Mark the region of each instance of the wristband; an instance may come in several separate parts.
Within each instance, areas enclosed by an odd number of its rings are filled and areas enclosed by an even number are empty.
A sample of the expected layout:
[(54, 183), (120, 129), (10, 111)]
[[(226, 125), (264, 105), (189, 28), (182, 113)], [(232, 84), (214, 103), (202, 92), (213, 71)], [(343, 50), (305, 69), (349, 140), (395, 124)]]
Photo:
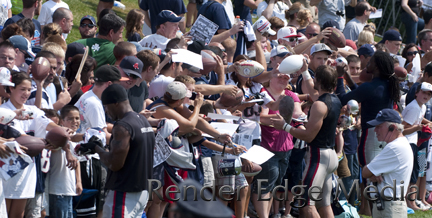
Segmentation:
[(306, 81), (307, 80), (311, 79), (312, 78), (309, 72), (308, 71), (307, 69), (306, 71), (302, 72), (303, 79)]
[(289, 133), (289, 132), (292, 127), (290, 124), (285, 123), (283, 127), (283, 130)]
[(338, 77), (338, 79), (344, 79), (343, 75), (342, 77)]

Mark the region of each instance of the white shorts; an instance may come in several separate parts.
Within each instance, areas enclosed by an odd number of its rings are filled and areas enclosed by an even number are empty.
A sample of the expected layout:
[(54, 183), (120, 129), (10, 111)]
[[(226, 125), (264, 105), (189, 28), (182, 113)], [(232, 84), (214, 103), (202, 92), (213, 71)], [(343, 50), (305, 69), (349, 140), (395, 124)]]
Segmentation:
[(106, 198), (105, 199), (105, 203), (103, 207), (103, 218), (141, 218), (144, 210), (147, 204), (149, 196), (148, 191), (136, 192), (125, 192), (109, 190)]
[(43, 210), (43, 206), (44, 198), (45, 198), (44, 193), (36, 193), (34, 198), (28, 199), (26, 204), (25, 211), (25, 218), (28, 218), (41, 217), (41, 211)]
[(36, 183), (36, 166), (34, 162), (32, 162), (22, 171), (3, 183), (4, 191), (4, 195), (6, 199), (27, 199), (35, 197)]
[(210, 186), (212, 185), (214, 180), (215, 180), (214, 173), (213, 165), (211, 157), (207, 157), (201, 156), (202, 166), (203, 166), (204, 178), (204, 182), (203, 186)]

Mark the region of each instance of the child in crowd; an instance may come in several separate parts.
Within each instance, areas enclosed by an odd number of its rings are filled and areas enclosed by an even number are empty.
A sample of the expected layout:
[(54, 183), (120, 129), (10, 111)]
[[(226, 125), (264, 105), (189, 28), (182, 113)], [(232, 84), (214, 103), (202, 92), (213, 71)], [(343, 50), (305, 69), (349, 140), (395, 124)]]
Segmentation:
[(126, 31), (126, 35), (127, 41), (132, 42), (139, 42), (144, 36), (142, 32), (143, 27), (144, 23), (144, 13), (139, 9), (131, 9), (127, 15), (126, 20), (126, 28), (125, 26)]
[[(425, 175), (426, 163), (426, 155), (421, 155), (426, 153), (426, 148), (418, 147), (418, 131), (422, 131), (425, 126), (421, 124), (429, 123), (424, 117), (426, 110), (425, 104), (431, 99), (432, 95), (432, 85), (426, 82), (424, 82), (416, 88), (416, 98), (410, 103), (405, 108), (402, 113), (404, 129), (403, 133), (407, 138), (411, 146), (414, 156), (414, 165), (411, 177), (410, 186), (417, 185), (419, 188), (419, 195), (415, 195), (416, 199), (420, 199), (422, 200), (411, 201), (407, 199), (407, 206), (415, 210), (426, 210), (430, 209), (430, 205), (426, 202), (425, 197), (426, 189), (425, 191), (426, 179)], [(393, 131), (389, 129), (389, 135)]]

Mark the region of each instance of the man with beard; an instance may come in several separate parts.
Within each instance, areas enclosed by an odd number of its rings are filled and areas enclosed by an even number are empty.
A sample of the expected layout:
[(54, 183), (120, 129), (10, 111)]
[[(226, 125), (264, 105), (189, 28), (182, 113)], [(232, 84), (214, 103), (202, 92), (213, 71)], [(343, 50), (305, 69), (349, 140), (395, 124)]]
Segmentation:
[(96, 34), (97, 30), (97, 27), (95, 18), (89, 15), (85, 15), (87, 16), (82, 17), (80, 23), (79, 30), (81, 35), (81, 39), (92, 38), (94, 38)]

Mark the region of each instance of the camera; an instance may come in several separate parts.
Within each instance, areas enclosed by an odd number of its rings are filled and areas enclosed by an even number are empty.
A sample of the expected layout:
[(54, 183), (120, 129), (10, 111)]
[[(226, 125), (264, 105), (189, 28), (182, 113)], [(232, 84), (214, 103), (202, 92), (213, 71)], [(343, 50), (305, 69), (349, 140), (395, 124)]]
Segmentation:
[[(264, 94), (260, 93), (254, 93), (254, 99), (263, 99), (264, 98)], [(262, 105), (264, 104), (264, 101), (261, 101), (256, 103), (261, 106)]]
[(31, 118), (33, 117), (33, 112), (32, 111), (28, 111), (24, 110), (23, 112), (22, 110), (22, 116), (25, 117), (28, 115), (30, 119)]

